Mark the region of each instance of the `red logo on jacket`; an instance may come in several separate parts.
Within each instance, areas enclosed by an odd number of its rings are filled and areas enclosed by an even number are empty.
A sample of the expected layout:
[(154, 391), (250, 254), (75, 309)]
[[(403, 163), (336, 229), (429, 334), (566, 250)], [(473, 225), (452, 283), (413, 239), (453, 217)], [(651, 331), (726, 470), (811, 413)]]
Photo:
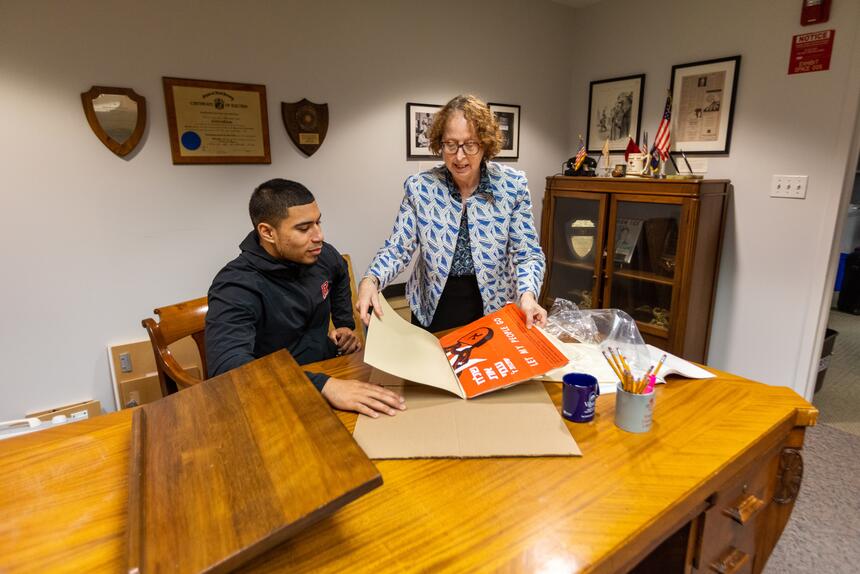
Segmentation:
[(327, 297), (329, 293), (329, 283), (330, 282), (326, 281), (321, 284), (321, 290), (323, 299), (324, 301)]

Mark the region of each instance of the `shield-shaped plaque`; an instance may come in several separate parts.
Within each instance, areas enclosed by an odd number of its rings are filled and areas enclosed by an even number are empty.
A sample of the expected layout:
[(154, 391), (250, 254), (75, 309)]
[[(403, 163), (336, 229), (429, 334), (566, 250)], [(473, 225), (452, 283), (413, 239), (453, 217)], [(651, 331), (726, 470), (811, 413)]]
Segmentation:
[(326, 135), (328, 126), (328, 104), (316, 104), (305, 99), (294, 103), (282, 102), (282, 115), (285, 127), (291, 139), (298, 148), (309, 157), (322, 145)]
[(93, 86), (90, 90), (80, 94), (86, 118), (91, 128), (100, 141), (109, 149), (120, 157), (124, 157), (136, 147), (142, 136), (145, 128), (147, 115), (145, 98), (128, 88)]
[(593, 221), (582, 219), (573, 220), (568, 223), (567, 233), (569, 244), (568, 246), (573, 256), (578, 259), (584, 259), (590, 255), (594, 246), (595, 225)]

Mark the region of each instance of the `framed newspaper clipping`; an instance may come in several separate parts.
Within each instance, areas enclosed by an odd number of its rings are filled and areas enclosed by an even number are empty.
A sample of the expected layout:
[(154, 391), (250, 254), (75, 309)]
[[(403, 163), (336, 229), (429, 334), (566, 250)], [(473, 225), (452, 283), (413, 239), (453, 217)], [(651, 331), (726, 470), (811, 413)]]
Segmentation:
[(163, 82), (173, 164), (210, 164), (271, 163), (267, 110), (266, 89), (263, 85), (163, 77)]
[(671, 79), (672, 107), (672, 149), (690, 154), (729, 154), (729, 148), (741, 56), (724, 58), (673, 66)]

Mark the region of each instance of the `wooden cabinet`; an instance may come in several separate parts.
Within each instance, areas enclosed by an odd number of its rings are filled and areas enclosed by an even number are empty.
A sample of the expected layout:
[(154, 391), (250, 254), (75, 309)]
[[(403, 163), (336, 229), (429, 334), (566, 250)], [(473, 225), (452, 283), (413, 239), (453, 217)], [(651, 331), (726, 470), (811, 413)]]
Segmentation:
[(707, 349), (730, 183), (725, 180), (659, 180), (628, 178), (601, 178), (548, 176), (543, 205), (541, 243), (547, 259), (547, 269), (540, 301), (549, 306), (555, 298), (565, 298), (584, 308), (619, 308), (635, 318), (645, 341), (692, 361), (706, 362)]

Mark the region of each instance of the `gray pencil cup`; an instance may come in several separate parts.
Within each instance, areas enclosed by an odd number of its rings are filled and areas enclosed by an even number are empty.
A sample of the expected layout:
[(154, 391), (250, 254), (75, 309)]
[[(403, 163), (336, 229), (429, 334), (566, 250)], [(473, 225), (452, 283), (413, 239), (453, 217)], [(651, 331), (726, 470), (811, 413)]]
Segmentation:
[(652, 423), (655, 394), (654, 390), (646, 394), (636, 394), (625, 391), (619, 382), (616, 393), (615, 424), (623, 430), (634, 433), (644, 433), (650, 430)]

